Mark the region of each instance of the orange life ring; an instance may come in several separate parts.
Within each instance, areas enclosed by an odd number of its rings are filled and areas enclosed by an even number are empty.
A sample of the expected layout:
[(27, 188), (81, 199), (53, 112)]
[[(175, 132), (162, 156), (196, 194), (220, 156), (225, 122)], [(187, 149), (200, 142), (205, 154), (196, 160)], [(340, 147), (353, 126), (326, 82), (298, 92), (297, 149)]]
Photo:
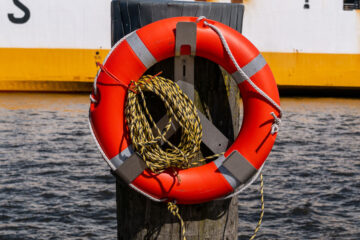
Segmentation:
[[(223, 156), (205, 165), (178, 171), (181, 181), (180, 183), (171, 170), (156, 175), (146, 169), (128, 183), (132, 188), (155, 200), (175, 201), (181, 204), (189, 204), (205, 202), (225, 196), (233, 192), (237, 188), (251, 180), (263, 165), (273, 146), (277, 133), (271, 133), (274, 118), (269, 114), (272, 112), (279, 116), (280, 112), (257, 92), (248, 82), (241, 78), (237, 69), (227, 54), (219, 37), (210, 27), (193, 17), (176, 17), (157, 21), (129, 34), (118, 42), (112, 49), (104, 62), (104, 67), (124, 83), (128, 84), (133, 80), (138, 80), (150, 66), (158, 62), (174, 56), (175, 42), (175, 31), (177, 22), (197, 22), (196, 55), (210, 60), (218, 64), (234, 77), (238, 84), (242, 96), (244, 112), (242, 127), (235, 141)], [(99, 70), (95, 83), (95, 91), (91, 96), (97, 101), (91, 102), (89, 118), (90, 126), (96, 142), (104, 158), (114, 171), (125, 163), (132, 165), (131, 161), (125, 161), (132, 153), (131, 144), (126, 126), (124, 112), (127, 89), (121, 86), (109, 75)], [(272, 72), (260, 53), (243, 35), (227, 26), (216, 21), (206, 20), (218, 28), (223, 34), (238, 64), (259, 88), (278, 104), (280, 103), (278, 91)]]

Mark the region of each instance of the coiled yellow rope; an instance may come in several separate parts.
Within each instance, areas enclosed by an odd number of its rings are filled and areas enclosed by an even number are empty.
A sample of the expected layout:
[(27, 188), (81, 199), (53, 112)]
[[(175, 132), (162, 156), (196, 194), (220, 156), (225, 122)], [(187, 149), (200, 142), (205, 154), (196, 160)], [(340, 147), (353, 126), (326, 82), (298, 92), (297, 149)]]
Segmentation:
[[(196, 108), (192, 102), (173, 81), (159, 76), (155, 76), (145, 75), (137, 82), (132, 82), (132, 86), (129, 88), (125, 111), (126, 119), (129, 129), (130, 137), (135, 150), (140, 154), (150, 170), (155, 173), (159, 173), (169, 168), (173, 168), (186, 169), (196, 165), (206, 160), (220, 156), (222, 153), (194, 161), (194, 158), (200, 150), (200, 146), (202, 137), (202, 126)], [(169, 121), (163, 131), (159, 129), (149, 112), (146, 103), (143, 91), (150, 91), (157, 95), (164, 103)], [(165, 138), (167, 131), (171, 128), (172, 121), (178, 122), (181, 128), (181, 136), (179, 145), (175, 146)], [(168, 147), (166, 149), (162, 149), (161, 142), (166, 143)], [(155, 135), (152, 129), (155, 129)]]

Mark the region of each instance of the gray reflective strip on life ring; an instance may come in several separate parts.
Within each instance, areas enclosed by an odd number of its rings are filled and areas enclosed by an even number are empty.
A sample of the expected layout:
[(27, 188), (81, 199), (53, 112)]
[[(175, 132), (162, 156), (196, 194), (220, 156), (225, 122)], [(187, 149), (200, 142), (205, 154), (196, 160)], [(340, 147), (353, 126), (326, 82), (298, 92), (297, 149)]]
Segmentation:
[(234, 189), (235, 189), (242, 184), (246, 183), (253, 176), (257, 173), (257, 169), (252, 166), (239, 152), (235, 150), (226, 158), (223, 155), (214, 161), (215, 164), (224, 177), (232, 187)]
[(136, 153), (130, 156), (126, 161), (115, 170), (116, 174), (120, 176), (127, 184), (129, 184), (135, 180), (146, 168), (146, 164), (140, 156)]
[(214, 162), (218, 169), (221, 173), (223, 176), (227, 181), (231, 187), (235, 190), (240, 183), (239, 182), (236, 178), (234, 178), (232, 174), (223, 166), (222, 167), (223, 162), (227, 159), (223, 156), (222, 156), (215, 160), (214, 161)]
[(122, 165), (134, 152), (134, 151), (131, 145), (129, 145), (129, 146), (117, 155), (111, 159), (110, 160), (110, 161), (114, 166), (116, 169)]
[(130, 145), (120, 153), (111, 159), (110, 158), (110, 162), (114, 165), (115, 169), (116, 167), (115, 172), (128, 184), (130, 183), (144, 171), (146, 167), (145, 163), (138, 154), (134, 153), (134, 151), (131, 145)]
[(137, 34), (136, 31), (135, 31), (126, 38), (126, 40), (134, 52), (144, 65), (147, 68), (149, 68), (157, 62), (157, 61), (151, 53)]
[(235, 80), (237, 84), (239, 84), (250, 78), (263, 68), (267, 63), (263, 56), (260, 54), (257, 56), (246, 65), (243, 67), (242, 68), (242, 69), (246, 75), (245, 77), (240, 71), (237, 71), (232, 74), (233, 79)]

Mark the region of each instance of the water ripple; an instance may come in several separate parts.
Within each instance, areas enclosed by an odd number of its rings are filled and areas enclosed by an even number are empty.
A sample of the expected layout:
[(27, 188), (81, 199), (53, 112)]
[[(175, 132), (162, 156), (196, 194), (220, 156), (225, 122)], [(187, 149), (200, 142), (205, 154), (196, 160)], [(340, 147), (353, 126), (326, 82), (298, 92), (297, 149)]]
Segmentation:
[[(4, 94), (0, 95), (0, 239), (116, 239), (116, 217), (115, 182), (94, 143), (88, 129), (88, 95), (33, 94)], [(265, 187), (265, 216), (257, 239), (360, 239), (360, 106), (360, 100), (344, 99), (281, 99), (284, 111), (283, 124), (274, 148), (264, 169)], [(239, 239), (249, 239), (258, 220), (260, 207), (258, 187), (257, 181), (239, 197)]]

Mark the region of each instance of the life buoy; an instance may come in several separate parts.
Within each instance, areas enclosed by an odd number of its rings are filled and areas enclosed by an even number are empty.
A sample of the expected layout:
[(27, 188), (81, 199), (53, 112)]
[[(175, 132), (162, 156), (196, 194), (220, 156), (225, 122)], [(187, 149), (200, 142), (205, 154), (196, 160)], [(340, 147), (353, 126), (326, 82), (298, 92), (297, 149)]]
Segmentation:
[[(133, 80), (139, 79), (149, 67), (158, 62), (174, 56), (175, 42), (175, 31), (177, 22), (197, 22), (196, 55), (210, 60), (218, 64), (234, 77), (241, 92), (243, 103), (244, 115), (241, 129), (235, 141), (227, 150), (223, 156), (202, 166), (177, 171), (181, 182), (174, 176), (172, 171), (166, 171), (159, 174), (154, 174), (146, 169), (128, 183), (134, 189), (155, 200), (175, 201), (181, 204), (191, 204), (205, 202), (225, 196), (233, 192), (237, 188), (245, 184), (255, 176), (264, 163), (273, 146), (277, 134), (271, 132), (274, 120), (270, 113), (280, 116), (280, 111), (260, 95), (248, 81), (244, 81), (226, 51), (218, 34), (202, 21), (197, 21), (196, 17), (176, 17), (157, 21), (129, 34), (119, 41), (111, 50), (104, 62), (104, 67), (124, 83), (128, 84)], [(90, 106), (89, 123), (95, 140), (104, 158), (112, 169), (116, 170), (124, 165), (142, 164), (131, 161), (132, 150), (126, 126), (124, 112), (127, 89), (118, 85), (111, 76), (99, 70), (92, 95), (93, 101)], [(277, 86), (272, 73), (269, 67), (260, 53), (243, 35), (227, 26), (216, 21), (206, 20), (222, 32), (237, 63), (245, 72), (251, 80), (255, 84), (275, 102), (280, 103)]]

